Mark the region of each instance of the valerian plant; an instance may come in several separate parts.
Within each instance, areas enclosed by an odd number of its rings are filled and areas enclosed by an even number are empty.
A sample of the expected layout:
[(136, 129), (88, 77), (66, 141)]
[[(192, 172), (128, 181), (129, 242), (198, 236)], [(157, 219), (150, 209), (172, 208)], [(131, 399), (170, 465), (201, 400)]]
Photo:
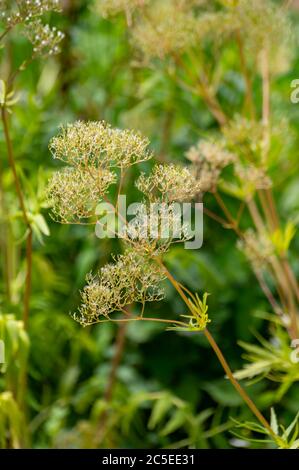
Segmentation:
[[(180, 0), (116, 2), (109, 8), (108, 2), (98, 0), (94, 2), (96, 10), (105, 17), (125, 14), (130, 41), (135, 52), (135, 65), (151, 70), (158, 68), (197, 103), (198, 97), (206, 106), (217, 127), (212, 136), (203, 138), (186, 152), (186, 157), (192, 162), (191, 171), (201, 186), (201, 200), (205, 201), (205, 193), (211, 193), (223, 214), (221, 218), (206, 207), (206, 213), (225, 227), (234, 231), (238, 239), (238, 246), (248, 259), (259, 284), (277, 318), (277, 322), (287, 335), (287, 340), (277, 342), (277, 329), (270, 323), (273, 345), (273, 353), (281, 359), (291, 355), (290, 343), (298, 337), (299, 285), (289, 256), (290, 246), (296, 234), (296, 226), (293, 220), (281, 220), (275, 198), (278, 169), (284, 167), (285, 150), (284, 143), (286, 132), (291, 136), (287, 120), (277, 122), (277, 117), (272, 111), (271, 86), (275, 79), (290, 68), (292, 57), (291, 53), (294, 35), (288, 13), (288, 2), (275, 3), (269, 0), (224, 0), (204, 1)], [(225, 81), (225, 67), (216, 59), (224, 55), (233, 46), (235, 58), (244, 89), (243, 99), (239, 108), (235, 106), (232, 113), (221, 97), (221, 88)], [(237, 375), (241, 378), (257, 375), (277, 376), (276, 370), (281, 368), (274, 360), (270, 361), (267, 343), (263, 340), (258, 352), (249, 359), (254, 363)], [(297, 380), (298, 364), (292, 364), (286, 359), (291, 371), (285, 383), (286, 390)], [(254, 369), (255, 363), (266, 355), (268, 360), (266, 366)], [(253, 94), (253, 81), (260, 83), (260, 91), (258, 97)], [(229, 202), (234, 199), (240, 207), (233, 214)], [(291, 161), (287, 165), (287, 171), (292, 172)], [(215, 58), (211, 58), (211, 49)]]
[[(131, 237), (130, 228), (123, 240), (125, 252), (115, 257), (113, 263), (105, 265), (96, 275), (88, 274), (87, 283), (81, 294), (82, 303), (78, 311), (72, 316), (84, 326), (96, 323), (112, 322), (125, 323), (141, 321), (166, 323), (173, 330), (197, 333), (202, 331), (220, 362), (229, 380), (259, 421), (266, 434), (278, 445), (280, 441), (268, 422), (236, 379), (221, 351), (207, 327), (211, 320), (208, 315), (207, 292), (201, 299), (197, 293), (193, 293), (175, 279), (164, 262), (164, 255), (177, 240), (170, 235), (165, 244), (159, 230), (156, 239), (145, 236), (138, 228)], [(112, 171), (117, 178), (112, 182), (117, 185), (116, 194), (120, 193), (121, 186), (129, 167), (152, 157), (142, 136), (127, 130), (113, 129), (103, 122), (78, 122), (61, 129), (60, 134), (52, 139), (50, 147), (55, 158), (59, 158), (68, 165), (53, 176), (48, 185), (48, 197), (55, 218), (59, 215), (61, 223), (72, 223), (74, 219), (73, 215), (65, 210), (69, 200), (74, 213), (79, 216), (77, 223), (85, 223), (96, 224), (96, 212), (95, 201), (89, 191), (84, 189), (85, 183), (93, 186), (89, 178), (93, 178), (97, 185), (97, 197), (111, 204), (116, 215), (121, 217), (116, 203), (109, 192), (109, 186), (105, 185), (99, 178), (103, 171)], [(189, 167), (182, 168), (172, 164), (155, 165), (149, 175), (142, 173), (136, 183), (138, 189), (143, 193), (145, 200), (171, 204), (194, 199), (201, 190), (201, 180), (196, 180)], [(177, 319), (148, 316), (146, 303), (163, 299), (163, 284), (166, 279), (170, 282), (188, 310)], [(61, 179), (68, 178), (66, 171), (79, 168), (80, 172), (73, 172), (73, 180), (69, 191), (65, 184), (56, 184)], [(170, 211), (166, 214), (171, 218), (174, 212)], [(139, 313), (135, 313), (140, 303)], [(181, 241), (185, 239), (181, 232)], [(70, 139), (70, 135), (74, 135), (74, 139)], [(81, 210), (88, 207), (88, 211)]]

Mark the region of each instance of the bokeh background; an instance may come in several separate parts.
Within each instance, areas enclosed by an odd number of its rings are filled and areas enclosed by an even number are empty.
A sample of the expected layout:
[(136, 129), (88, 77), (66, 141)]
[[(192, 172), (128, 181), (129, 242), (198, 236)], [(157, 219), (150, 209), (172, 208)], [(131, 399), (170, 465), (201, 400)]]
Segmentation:
[[(230, 432), (233, 425), (231, 416), (240, 420), (251, 418), (249, 411), (224, 377), (223, 371), (202, 335), (167, 332), (162, 324), (132, 324), (122, 333), (114, 323), (83, 328), (68, 315), (77, 309), (87, 272), (96, 270), (120, 249), (116, 240), (97, 240), (92, 228), (79, 226), (62, 226), (52, 221), (44, 197), (44, 189), (51, 172), (60, 166), (50, 155), (48, 144), (60, 125), (77, 120), (106, 120), (114, 126), (137, 129), (150, 138), (152, 149), (160, 161), (184, 163), (186, 150), (200, 138), (216, 130), (217, 124), (201, 100), (184, 91), (158, 68), (141, 68), (136, 64), (124, 16), (106, 20), (95, 13), (91, 2), (80, 0), (65, 1), (63, 15), (53, 15), (51, 19), (66, 35), (61, 53), (54, 58), (33, 63), (19, 78), (17, 84), (19, 99), (12, 116), (12, 136), (18, 163), (32, 212), (41, 213), (49, 226), (34, 236), (33, 281), (29, 328), (30, 345), (25, 399), (30, 437), (29, 446), (53, 448), (68, 447), (95, 447), (155, 448), (168, 447), (226, 448), (238, 446), (238, 441)], [(211, 329), (234, 370), (241, 368), (243, 351), (237, 341), (255, 342), (256, 331), (267, 337), (268, 326), (261, 313), (268, 312), (268, 305), (242, 252), (237, 249), (235, 235), (205, 216), (203, 248), (195, 251), (176, 246), (167, 256), (167, 263), (176, 277), (192, 291), (209, 292), (209, 310), (212, 321)], [(290, 81), (299, 77), (299, 48), (294, 53), (291, 70), (279, 76), (272, 88), (273, 111), (278, 120), (289, 119), (292, 136), (286, 136), (286, 147), (290, 148), (293, 170), (281, 175), (276, 191), (280, 213), (299, 217), (298, 136), (299, 106), (290, 102)], [(5, 284), (0, 280), (0, 314), (11, 314), (17, 319), (21, 317), (22, 286), (25, 274), (25, 262), (21, 263), (24, 248), (21, 242), (12, 246), (13, 294), (9, 305), (1, 300)], [(225, 109), (236, 113), (244, 97), (244, 83), (228, 53), (224, 59), (225, 78), (217, 94)], [(249, 385), (248, 390), (260, 409), (266, 412), (275, 400), (275, 386), (263, 381)], [(18, 64), (29, 46), (23, 37), (14, 36), (10, 50), (1, 51), (1, 70)], [(154, 314), (172, 318), (182, 312), (182, 305), (172, 288), (168, 286), (166, 300), (153, 307)], [(287, 395), (274, 405), (284, 421), (290, 421), (298, 409), (298, 386), (294, 385)], [(11, 208), (17, 209), (1, 127), (0, 134), (0, 155), (4, 186)], [(298, 238), (293, 244), (294, 266), (298, 269)], [(204, 203), (217, 214), (218, 208), (208, 195)], [(298, 11), (294, 8), (291, 15), (296, 30), (299, 26)], [(133, 184), (127, 180), (126, 192), (133, 195)], [(15, 235), (22, 237), (22, 229), (16, 223)], [(4, 389), (4, 372), (0, 377), (0, 389)], [(258, 99), (259, 85), (258, 78), (254, 90)], [(20, 344), (16, 343), (13, 350), (17, 357)], [(111, 371), (116, 362), (111, 388)], [(19, 429), (17, 413), (14, 425)]]

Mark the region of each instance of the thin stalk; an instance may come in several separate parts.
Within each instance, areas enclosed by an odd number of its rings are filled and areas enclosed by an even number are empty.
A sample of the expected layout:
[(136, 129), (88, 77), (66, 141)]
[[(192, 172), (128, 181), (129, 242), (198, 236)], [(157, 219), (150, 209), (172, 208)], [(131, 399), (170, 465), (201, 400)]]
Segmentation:
[[(262, 113), (262, 119), (264, 127), (264, 145), (263, 158), (265, 164), (266, 162), (270, 144), (270, 114), (271, 110), (270, 89), (271, 79), (269, 65), (269, 48), (267, 43), (261, 53), (262, 77), (262, 94), (263, 98)], [(289, 287), (293, 288), (296, 295), (298, 297), (299, 291), (297, 282), (293, 276), (291, 276), (292, 280), (290, 287), (287, 281), (287, 296), (289, 300), (290, 312), (292, 319), (292, 328), (295, 335), (298, 330), (296, 308), (293, 299), (293, 293), (289, 293)], [(272, 190), (266, 190), (266, 196), (270, 211), (270, 215), (269, 217), (272, 221), (274, 229), (279, 229), (279, 220), (274, 201)], [(285, 273), (286, 277), (289, 279), (291, 268), (287, 267), (285, 263), (282, 263), (282, 269)]]
[(7, 208), (5, 202), (4, 192), (3, 185), (3, 180), (2, 169), (0, 165), (0, 223), (1, 221), (0, 230), (0, 236), (1, 250), (3, 254), (3, 272), (4, 276), (5, 284), (6, 295), (8, 302), (11, 302), (11, 275), (9, 254), (8, 237), (8, 231), (7, 227), (8, 219), (6, 224), (5, 221), (5, 213), (7, 216)]
[(243, 235), (238, 226), (238, 225), (232, 216), (230, 212), (227, 208), (222, 198), (218, 192), (216, 190), (213, 194), (218, 204), (222, 210), (227, 219), (228, 222), (230, 226), (236, 233), (240, 238), (243, 238)]
[[(286, 256), (280, 257), (282, 265), (290, 284), (293, 289), (295, 296), (296, 294), (297, 301), (299, 301), (299, 287), (293, 271)], [(268, 203), (270, 210), (273, 222), (273, 226), (275, 230), (279, 230), (280, 226), (280, 223), (272, 190), (269, 189), (265, 191), (266, 199)]]
[(271, 111), (270, 102), (270, 80), (269, 57), (269, 53), (267, 45), (266, 45), (261, 52), (262, 86), (262, 120), (264, 128), (264, 163), (266, 163), (269, 148), (270, 140), (270, 109)]
[(27, 327), (27, 325), (29, 314), (29, 307), (31, 291), (32, 263), (32, 234), (33, 236), (31, 225), (27, 213), (22, 189), (20, 181), (17, 172), (14, 155), (12, 143), (10, 136), (9, 127), (7, 116), (7, 111), (3, 105), (1, 108), (1, 116), (3, 124), (4, 133), (8, 157), (9, 164), (11, 168), (13, 174), (16, 191), (24, 222), (27, 227), (28, 233), (26, 243), (26, 253), (27, 269), (25, 285), (24, 301), (23, 310), (23, 319), (25, 327)]
[(268, 204), (268, 203), (265, 192), (261, 190), (259, 192), (258, 190), (258, 195), (260, 202), (262, 208), (266, 219), (269, 231), (274, 231), (277, 229), (277, 225), (275, 220), (273, 218), (273, 214)]
[[(283, 305), (287, 305), (290, 312), (294, 310), (294, 305), (292, 299), (292, 294), (290, 291), (290, 287), (286, 281), (282, 268), (276, 256), (272, 256), (270, 261), (270, 265), (277, 283), (277, 290)], [(247, 202), (247, 206), (249, 210), (251, 216), (256, 228), (261, 235), (266, 234), (266, 228), (257, 206), (253, 199)]]
[[(290, 284), (293, 289), (297, 299), (299, 302), (299, 286), (293, 271), (286, 256), (282, 256), (280, 259)], [(274, 199), (272, 190), (268, 189), (266, 192), (266, 196), (270, 209), (272, 215), (273, 225), (277, 231), (280, 227), (280, 223)]]
[(209, 332), (207, 328), (204, 331), (205, 336), (213, 349), (227, 376), (231, 383), (242, 398), (246, 403), (252, 412), (263, 426), (267, 429), (269, 433), (274, 439), (276, 442), (277, 436), (273, 431), (270, 425), (266, 419), (258, 409), (252, 400), (246, 392), (235, 378), (224, 356), (216, 342), (210, 332)]
[(227, 118), (214, 94), (211, 92), (206, 76), (202, 73), (199, 79), (198, 90), (199, 88), (200, 95), (206, 103), (207, 106), (221, 128), (227, 124)]
[(248, 107), (252, 121), (253, 120), (255, 119), (255, 112), (253, 96), (252, 91), (252, 87), (251, 78), (247, 67), (244, 50), (244, 47), (240, 31), (237, 31), (236, 36), (237, 43), (239, 51), (241, 69), (245, 80), (246, 88), (246, 103)]
[(106, 390), (104, 396), (105, 402), (110, 402), (112, 397), (112, 393), (115, 383), (117, 370), (120, 364), (124, 349), (125, 341), (125, 337), (127, 329), (128, 323), (124, 323), (119, 326), (117, 335), (115, 343), (115, 353), (113, 357), (111, 369), (109, 376)]
[(23, 319), (25, 330), (27, 327), (29, 318), (30, 304), (31, 291), (32, 283), (32, 242), (33, 234), (32, 229), (30, 229), (27, 237), (26, 244), (26, 252), (27, 268), (25, 284), (24, 305)]
[(299, 301), (299, 289), (298, 284), (293, 271), (290, 266), (288, 259), (286, 257), (282, 257), (282, 261), (286, 274), (291, 286), (292, 286), (294, 291), (296, 295), (297, 301)]
[[(113, 390), (116, 382), (117, 371), (122, 359), (124, 351), (125, 345), (125, 339), (128, 323), (121, 323), (118, 329), (117, 335), (115, 343), (115, 352), (112, 361), (111, 368), (108, 379), (107, 386), (105, 391), (104, 396), (105, 403), (109, 404), (112, 399)], [(100, 418), (98, 435), (97, 436), (97, 442), (101, 443), (105, 434), (108, 415), (108, 410), (106, 409), (103, 413)]]
[(9, 90), (11, 90), (15, 81), (19, 74), (25, 70), (34, 60), (35, 58), (34, 54), (33, 56), (32, 56), (25, 60), (18, 66), (14, 72), (12, 72), (7, 81), (8, 89)]
[(275, 299), (270, 289), (267, 284), (262, 275), (259, 271), (255, 269), (254, 272), (265, 295), (268, 299), (275, 313), (279, 316), (283, 316), (284, 313), (280, 306)]
[(212, 211), (204, 207), (203, 210), (203, 211), (206, 215), (220, 224), (224, 227), (228, 225), (228, 222), (224, 219), (216, 214)]
[(145, 321), (162, 323), (174, 325), (177, 325), (181, 327), (186, 327), (185, 323), (180, 321), (174, 320), (163, 319), (150, 317), (136, 316), (138, 317), (126, 318), (124, 319), (120, 318), (116, 319), (112, 319), (108, 318), (104, 320), (97, 320), (88, 324), (89, 326), (94, 324), (111, 322), (120, 323), (124, 323), (138, 321)]
[(268, 202), (270, 209), (273, 221), (273, 223), (276, 229), (278, 229), (280, 226), (279, 216), (278, 215), (275, 202), (274, 199), (273, 192), (271, 188), (265, 190), (266, 198)]
[(9, 32), (12, 28), (13, 27), (9, 27), (5, 29), (0, 36), (0, 40), (1, 42), (3, 38), (4, 40), (4, 38)]

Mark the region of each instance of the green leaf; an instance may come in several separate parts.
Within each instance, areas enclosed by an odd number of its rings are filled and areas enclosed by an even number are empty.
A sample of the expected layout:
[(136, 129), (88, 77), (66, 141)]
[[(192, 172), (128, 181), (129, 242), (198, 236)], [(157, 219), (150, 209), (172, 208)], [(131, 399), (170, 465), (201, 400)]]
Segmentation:
[(183, 426), (186, 421), (186, 415), (184, 411), (179, 409), (174, 413), (161, 432), (161, 436), (166, 436), (172, 433)]

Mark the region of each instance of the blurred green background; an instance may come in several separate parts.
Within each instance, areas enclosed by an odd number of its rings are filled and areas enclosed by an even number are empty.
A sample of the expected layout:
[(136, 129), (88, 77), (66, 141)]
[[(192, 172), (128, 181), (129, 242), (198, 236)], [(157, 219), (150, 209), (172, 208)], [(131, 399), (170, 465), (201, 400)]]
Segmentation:
[[(185, 161), (184, 154), (198, 139), (217, 129), (217, 125), (203, 103), (180, 88), (157, 67), (146, 69), (136, 66), (124, 19), (121, 15), (112, 21), (99, 18), (87, 0), (65, 1), (63, 15), (52, 15), (51, 21), (66, 34), (61, 54), (51, 59), (35, 62), (18, 78), (17, 89), (19, 100), (12, 115), (12, 136), (26, 194), (32, 213), (42, 213), (49, 228), (49, 236), (45, 227), (34, 236), (33, 281), (29, 328), (30, 343), (26, 394), (27, 412), (32, 447), (94, 447), (156, 448), (181, 446), (225, 448), (239, 444), (230, 432), (233, 423), (230, 418), (251, 419), (250, 413), (224, 377), (220, 366), (203, 336), (166, 332), (162, 324), (131, 324), (125, 333), (125, 344), (109, 404), (104, 398), (114, 354), (118, 326), (111, 324), (82, 328), (68, 315), (77, 309), (87, 272), (97, 270), (119, 248), (116, 241), (99, 241), (92, 228), (77, 226), (62, 226), (52, 221), (44, 199), (44, 189), (51, 172), (60, 165), (51, 158), (47, 144), (60, 125), (77, 120), (106, 120), (114, 126), (137, 129), (150, 138), (151, 146), (158, 158), (164, 161)], [(255, 332), (268, 336), (268, 326), (259, 313), (268, 311), (268, 305), (243, 254), (237, 248), (234, 234), (205, 217), (204, 244), (200, 250), (186, 252), (183, 247), (175, 247), (167, 256), (167, 262), (175, 276), (192, 291), (209, 292), (211, 329), (234, 370), (241, 367), (243, 350), (237, 344), (238, 340), (255, 342)], [(278, 123), (285, 115), (290, 121), (291, 137), (286, 137), (284, 151), (291, 153), (291, 170), (281, 176), (276, 192), (283, 217), (299, 217), (298, 136), (299, 106), (290, 103), (290, 81), (299, 77), (299, 55), (295, 54), (291, 71), (278, 77), (272, 89), (273, 111)], [(4, 284), (0, 278), (0, 314), (11, 314), (21, 319), (21, 300), (26, 264), (17, 265), (23, 258), (22, 230), (17, 221), (12, 224), (15, 239), (20, 240), (13, 248), (13, 293), (10, 305), (4, 302)], [(299, 386), (295, 384), (281, 402), (275, 403), (275, 386), (263, 380), (247, 388), (261, 410), (267, 410), (274, 402), (277, 411), (283, 410), (282, 418), (287, 424), (297, 411)], [(244, 97), (244, 83), (228, 52), (223, 59), (224, 79), (219, 90), (219, 97), (224, 107), (234, 114)], [(19, 210), (14, 192), (1, 127), (0, 134), (0, 155), (4, 186), (12, 212)], [(28, 45), (23, 37), (14, 36), (10, 49), (1, 50), (3, 71), (8, 64), (19, 64)], [(182, 305), (172, 288), (168, 286), (166, 300), (152, 308), (153, 312), (170, 318), (182, 313)], [(298, 238), (293, 245), (295, 271), (299, 272)], [(204, 203), (215, 212), (219, 211), (208, 195)], [(295, 10), (292, 14), (295, 28), (299, 28), (299, 19)], [(135, 190), (128, 180), (126, 190), (130, 194)], [(0, 377), (0, 390), (4, 388), (4, 372)], [(257, 78), (254, 89), (258, 100), (259, 84)], [(101, 429), (105, 427), (99, 443), (95, 443)], [(16, 342), (14, 352), (17, 356), (20, 345)]]

